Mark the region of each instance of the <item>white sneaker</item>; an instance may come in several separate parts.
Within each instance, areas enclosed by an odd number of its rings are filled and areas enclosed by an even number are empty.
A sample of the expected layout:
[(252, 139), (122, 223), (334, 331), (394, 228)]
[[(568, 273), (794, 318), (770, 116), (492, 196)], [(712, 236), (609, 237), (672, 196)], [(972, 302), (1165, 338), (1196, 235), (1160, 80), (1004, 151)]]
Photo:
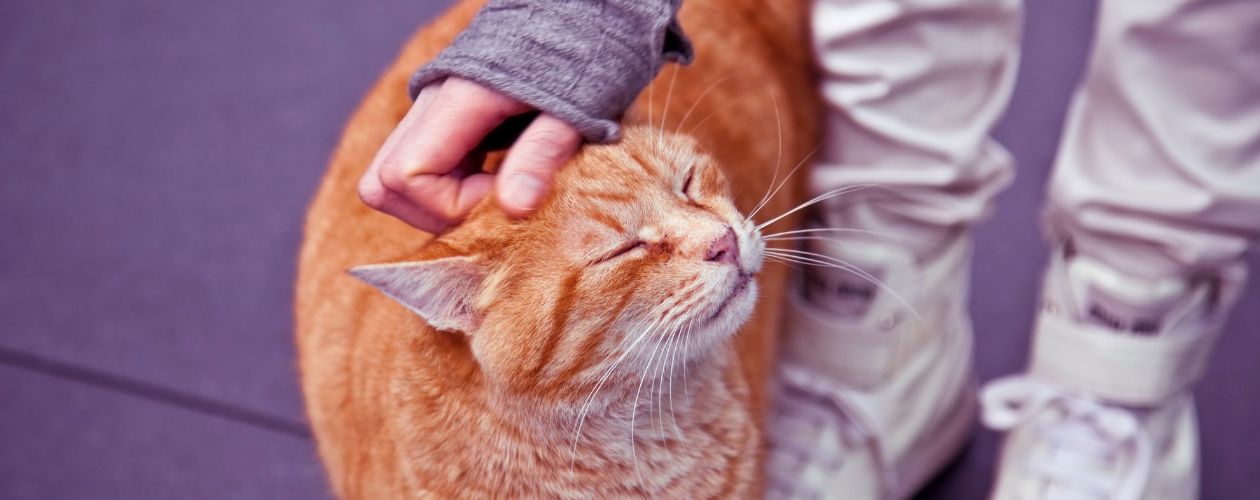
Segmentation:
[(975, 425), (974, 377), (971, 368), (972, 331), (965, 309), (971, 247), (966, 237), (958, 237), (928, 262), (919, 265), (907, 250), (892, 245), (851, 241), (810, 245), (809, 250), (852, 264), (864, 274), (883, 282), (882, 287), (853, 272), (814, 266), (801, 279), (798, 293), (789, 299), (787, 323), (775, 383), (769, 427), (770, 452), (767, 463), (767, 498), (902, 499), (914, 493), (961, 451)]
[(1140, 281), (1082, 256), (1069, 258), (1058, 252), (1047, 271), (1029, 373), (991, 382), (982, 392), (983, 419), (990, 428), (1009, 431), (999, 460), (998, 475), (992, 498), (1001, 500), (1064, 499), (1128, 500), (1145, 499), (1192, 499), (1197, 497), (1199, 460), (1196, 415), (1189, 387), (1202, 375), (1210, 349), (1243, 280), (1241, 268), (1229, 270), (1223, 278), (1193, 282), (1177, 279)]

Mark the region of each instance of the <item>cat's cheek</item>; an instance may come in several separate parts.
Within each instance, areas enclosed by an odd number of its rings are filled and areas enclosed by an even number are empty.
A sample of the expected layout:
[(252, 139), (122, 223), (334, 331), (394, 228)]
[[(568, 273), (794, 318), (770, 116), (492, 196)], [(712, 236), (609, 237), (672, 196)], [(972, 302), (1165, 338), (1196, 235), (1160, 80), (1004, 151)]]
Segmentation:
[(503, 340), (488, 332), (494, 331), (483, 327), (482, 331), (487, 333), (472, 336), (469, 343), (473, 357), (484, 375), (493, 383), (497, 384), (512, 380), (514, 371), (511, 360), (512, 354)]

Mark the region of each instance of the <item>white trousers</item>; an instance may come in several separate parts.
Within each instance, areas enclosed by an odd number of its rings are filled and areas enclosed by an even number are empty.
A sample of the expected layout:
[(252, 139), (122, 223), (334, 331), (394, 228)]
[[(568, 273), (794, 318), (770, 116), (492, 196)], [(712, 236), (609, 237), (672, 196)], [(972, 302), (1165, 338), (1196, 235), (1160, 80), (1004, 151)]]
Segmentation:
[[(1071, 242), (1075, 249), (1134, 276), (1155, 277), (1209, 273), (1240, 261), (1249, 244), (1260, 235), (1260, 3), (1253, 0), (1102, 0), (1090, 65), (1074, 96), (1050, 185), (1045, 224), (1053, 239)], [(809, 181), (815, 194), (841, 188), (874, 185), (831, 200), (818, 212), (828, 225), (889, 232), (920, 242), (936, 242), (984, 216), (1012, 175), (1013, 161), (988, 135), (1009, 101), (1019, 57), (1021, 6), (1019, 0), (816, 0), (813, 9), (813, 41), (822, 74), (821, 92), (825, 98), (827, 137)]]

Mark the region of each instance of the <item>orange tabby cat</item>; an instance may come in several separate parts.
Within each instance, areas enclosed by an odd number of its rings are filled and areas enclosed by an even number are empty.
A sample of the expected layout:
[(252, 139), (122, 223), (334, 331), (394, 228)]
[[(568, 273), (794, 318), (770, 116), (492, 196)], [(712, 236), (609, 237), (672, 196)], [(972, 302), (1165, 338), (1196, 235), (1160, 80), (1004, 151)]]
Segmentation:
[[(623, 141), (609, 146), (586, 146), (558, 175), (554, 193), (535, 215), (524, 221), (507, 220), (491, 199), (481, 203), (465, 223), (435, 239), (359, 203), (355, 186), (374, 154), (411, 104), (405, 92), (407, 75), (451, 41), (480, 6), (478, 1), (462, 2), (412, 40), (353, 117), (308, 216), (297, 289), (297, 335), (308, 414), (335, 493), (347, 498), (464, 497), (751, 497), (760, 496), (761, 421), (786, 269), (761, 266), (764, 245), (755, 224), (745, 218), (770, 187), (818, 145), (816, 109), (807, 48), (804, 1), (686, 0), (680, 17), (696, 47), (697, 61), (687, 69), (667, 67), (629, 112)], [(759, 218), (785, 213), (797, 199), (796, 178), (766, 199)], [(770, 227), (794, 224), (790, 216)]]

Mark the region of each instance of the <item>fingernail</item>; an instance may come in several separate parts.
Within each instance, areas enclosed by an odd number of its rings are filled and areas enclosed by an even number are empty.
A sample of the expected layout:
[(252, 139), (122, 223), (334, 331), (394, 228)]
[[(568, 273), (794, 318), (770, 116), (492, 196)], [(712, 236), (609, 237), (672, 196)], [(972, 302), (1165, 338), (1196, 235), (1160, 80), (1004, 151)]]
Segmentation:
[(504, 195), (504, 203), (512, 207), (522, 210), (526, 210), (533, 209), (537, 201), (541, 196), (544, 188), (543, 184), (535, 177), (524, 174), (516, 174), (508, 180), (507, 189)]

